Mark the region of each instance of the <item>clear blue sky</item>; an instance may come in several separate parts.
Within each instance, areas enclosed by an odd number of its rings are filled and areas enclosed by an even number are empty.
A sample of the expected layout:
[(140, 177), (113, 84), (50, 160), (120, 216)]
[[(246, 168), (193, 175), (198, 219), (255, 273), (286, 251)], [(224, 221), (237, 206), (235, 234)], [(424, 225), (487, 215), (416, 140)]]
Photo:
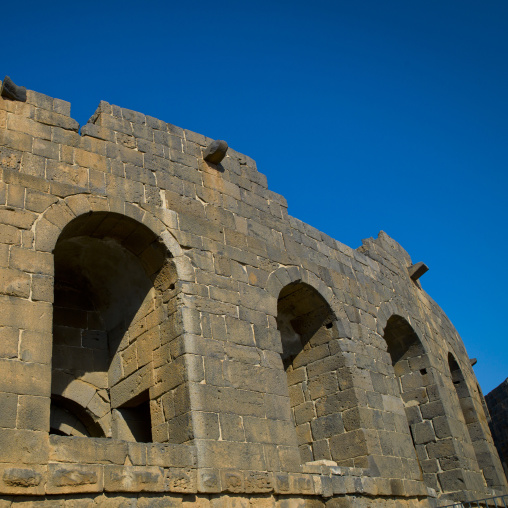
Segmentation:
[(507, 211), (508, 69), (508, 1), (443, 0), (255, 1), (207, 2), (134, 1), (28, 2), (2, 4), (2, 50), (0, 74), (9, 75), (18, 84), (72, 102), (72, 116), (83, 125), (92, 114), (101, 99), (228, 142), (233, 148), (256, 159), (259, 170), (267, 175), (270, 188), (288, 198), (290, 213), (354, 248), (382, 229), (404, 246), (415, 261), (424, 261), (431, 269), (421, 280), (425, 290), (442, 306), (462, 336), (470, 356), (479, 358), (475, 370), (485, 394), (508, 377), (506, 317), (508, 301)]

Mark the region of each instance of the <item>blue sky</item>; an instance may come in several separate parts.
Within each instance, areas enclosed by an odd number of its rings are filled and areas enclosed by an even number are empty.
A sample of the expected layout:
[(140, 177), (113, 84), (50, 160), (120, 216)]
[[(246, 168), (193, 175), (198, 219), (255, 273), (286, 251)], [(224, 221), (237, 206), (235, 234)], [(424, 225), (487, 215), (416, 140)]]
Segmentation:
[(403, 245), (415, 261), (424, 261), (431, 269), (421, 280), (423, 287), (446, 312), (462, 336), (470, 356), (479, 358), (475, 371), (485, 394), (508, 377), (506, 318), (508, 280), (506, 222), (508, 111), (508, 5), (506, 1), (433, 0), (279, 1), (96, 2), (25, 2), (21, 5), (10, 2), (2, 7), (2, 53), (0, 73), (31, 89), (72, 102), (72, 117), (85, 124), (101, 99), (225, 141), (232, 147), (256, 159), (260, 171), (267, 175), (270, 188), (288, 198), (289, 212), (355, 249), (363, 239), (384, 230)]

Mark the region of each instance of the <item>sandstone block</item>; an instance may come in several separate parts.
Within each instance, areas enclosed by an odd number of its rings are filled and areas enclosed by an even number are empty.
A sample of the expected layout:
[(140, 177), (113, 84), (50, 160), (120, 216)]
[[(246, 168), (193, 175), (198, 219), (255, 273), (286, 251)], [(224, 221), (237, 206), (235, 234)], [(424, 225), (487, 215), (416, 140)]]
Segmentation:
[(195, 469), (187, 468), (171, 468), (166, 470), (165, 483), (165, 490), (170, 492), (193, 493), (197, 493), (197, 474)]
[(62, 494), (92, 492), (101, 492), (104, 487), (103, 466), (96, 465), (60, 464), (50, 463), (48, 467), (48, 482), (46, 486), (46, 492), (49, 494)]
[(197, 476), (197, 488), (198, 492), (203, 493), (216, 493), (221, 492), (221, 482), (219, 470), (215, 469), (199, 469)]
[(0, 329), (0, 358), (13, 359), (18, 358), (18, 352), (19, 332), (17, 328), (5, 326), (1, 326)]
[(59, 145), (48, 140), (42, 139), (36, 137), (33, 140), (32, 150), (34, 155), (41, 156), (48, 159), (58, 160), (60, 152)]
[[(78, 132), (79, 128), (78, 122), (71, 118), (67, 115), (55, 111), (53, 112), (43, 109), (37, 108), (35, 114), (35, 120), (41, 124), (59, 127), (64, 129), (73, 131)], [(67, 108), (70, 112), (70, 105), (67, 107), (67, 105), (62, 105), (62, 101), (60, 101), (56, 109), (67, 112)]]
[(25, 395), (20, 395), (18, 399), (17, 418), (17, 428), (38, 431), (49, 432), (50, 410), (50, 401), (49, 397), (40, 397)]
[(36, 363), (30, 363), (1, 359), (0, 362), (0, 368), (3, 374), (0, 383), (1, 391), (25, 395), (30, 395), (47, 397), (50, 393), (50, 366)]
[(8, 393), (0, 393), (0, 408), (2, 408), (0, 412), (0, 427), (5, 428), (9, 428), (13, 429), (16, 428), (16, 415), (17, 411), (18, 397), (16, 394)]
[[(15, 245), (20, 245), (21, 241), (21, 233), (19, 229), (15, 227), (7, 225), (0, 224), (0, 238), (2, 239), (2, 243), (6, 244)], [(23, 198), (24, 200), (24, 193)]]
[(29, 467), (22, 467), (18, 464), (0, 464), (0, 491), (5, 494), (28, 495), (44, 495), (45, 489), (46, 467), (33, 465)]
[(147, 444), (147, 464), (163, 467), (174, 467), (185, 468), (194, 467), (196, 464), (196, 459), (195, 450), (192, 446), (175, 444), (157, 444)]
[(48, 434), (43, 432), (15, 429), (0, 429), (0, 462), (18, 464), (21, 468), (23, 464), (44, 464), (48, 462), (49, 445)]
[(113, 466), (107, 465), (104, 468), (104, 490), (110, 492), (160, 492), (164, 490), (164, 471), (161, 467), (147, 466), (142, 467), (134, 466), (129, 466), (117, 465)]

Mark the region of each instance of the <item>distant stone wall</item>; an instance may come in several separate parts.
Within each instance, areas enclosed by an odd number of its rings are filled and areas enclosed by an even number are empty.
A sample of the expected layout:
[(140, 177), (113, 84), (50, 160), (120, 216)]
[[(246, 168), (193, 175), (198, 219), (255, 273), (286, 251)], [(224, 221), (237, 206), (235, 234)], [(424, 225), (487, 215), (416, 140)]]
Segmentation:
[(76, 499), (105, 506), (183, 506), (198, 502), (203, 506), (344, 506), (426, 506), (450, 499), (471, 499), (506, 492), (506, 480), (491, 436), (478, 385), (462, 341), (444, 313), (423, 290), (418, 279), (425, 271), (424, 264), (413, 263), (403, 248), (383, 232), (354, 250), (287, 214), (287, 200), (271, 191), (252, 159), (206, 137), (139, 113), (102, 102), (88, 123), (81, 127), (70, 117), (70, 103), (27, 90), (26, 101), (0, 97), (0, 413), (0, 490), (7, 504), (31, 497), (35, 504), (49, 501), (71, 506)]
[(493, 438), (505, 471), (508, 475), (508, 378), (485, 397), (491, 419), (490, 426)]

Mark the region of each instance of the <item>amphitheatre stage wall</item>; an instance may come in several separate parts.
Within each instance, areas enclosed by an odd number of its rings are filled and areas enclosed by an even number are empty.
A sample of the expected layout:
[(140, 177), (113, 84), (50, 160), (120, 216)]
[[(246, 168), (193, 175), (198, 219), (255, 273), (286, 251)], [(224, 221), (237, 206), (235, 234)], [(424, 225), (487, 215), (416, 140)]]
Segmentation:
[(0, 97), (0, 507), (23, 501), (26, 506), (341, 506), (438, 506), (452, 499), (473, 499), (506, 492), (506, 480), (488, 427), (488, 415), (463, 342), (441, 308), (423, 291), (419, 279), (427, 267), (411, 260), (407, 252), (383, 231), (354, 250), (288, 214), (286, 199), (271, 191), (252, 159), (202, 135), (102, 101), (88, 123), (81, 127), (70, 116), (70, 103), (28, 90), (25, 95)]

